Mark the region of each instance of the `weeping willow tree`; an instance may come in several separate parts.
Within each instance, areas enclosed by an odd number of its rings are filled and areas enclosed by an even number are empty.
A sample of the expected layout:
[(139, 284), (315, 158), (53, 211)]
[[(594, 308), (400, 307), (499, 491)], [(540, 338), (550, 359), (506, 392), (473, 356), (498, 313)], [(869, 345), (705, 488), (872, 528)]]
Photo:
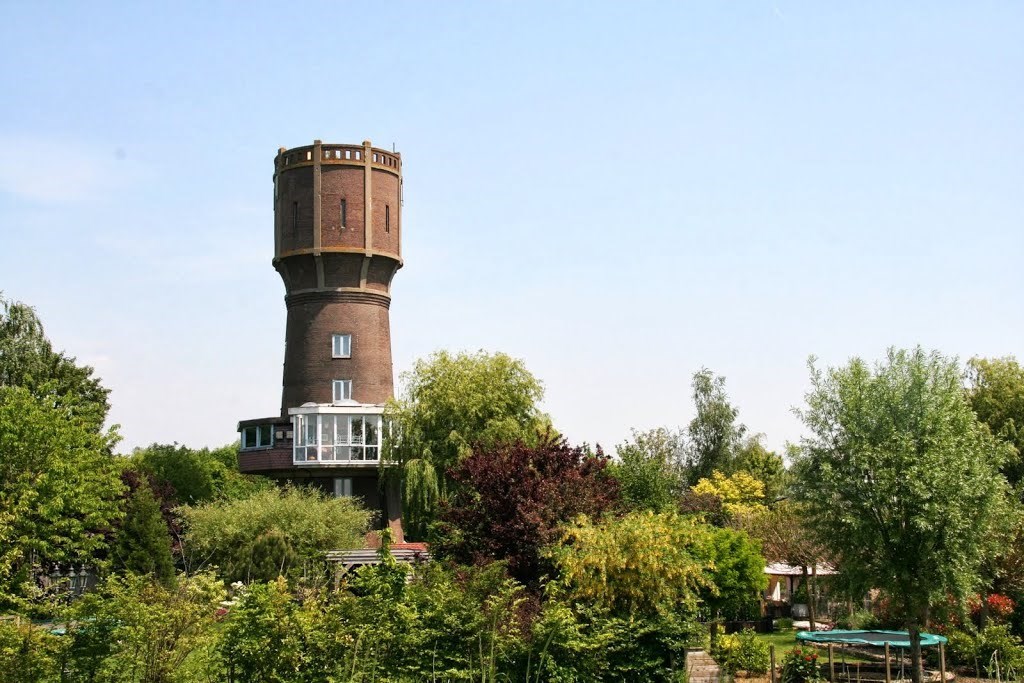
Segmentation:
[(535, 444), (539, 433), (548, 431), (550, 421), (536, 406), (543, 396), (543, 385), (526, 368), (524, 363), (503, 353), (455, 353), (440, 351), (416, 362), (411, 370), (401, 375), (403, 390), (399, 398), (390, 402), (385, 411), (384, 478), (400, 479), (403, 498), (403, 514), (407, 535), (422, 538), (428, 525), (434, 518), (439, 502), (448, 496), (447, 469), (470, 455), (475, 446), (487, 448), (500, 443), (524, 442)]

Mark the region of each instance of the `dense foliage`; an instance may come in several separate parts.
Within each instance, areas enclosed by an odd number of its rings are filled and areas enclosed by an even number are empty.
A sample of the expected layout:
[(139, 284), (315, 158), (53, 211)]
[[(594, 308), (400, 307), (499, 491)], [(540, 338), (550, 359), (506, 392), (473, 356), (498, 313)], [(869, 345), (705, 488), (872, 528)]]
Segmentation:
[(714, 496), (720, 500), (723, 513), (730, 521), (761, 514), (767, 509), (764, 505), (764, 483), (746, 472), (740, 471), (728, 476), (715, 469), (710, 477), (700, 479), (692, 489), (694, 494)]
[(567, 445), (564, 440), (548, 437), (533, 447), (520, 442), (487, 449), (480, 448), (449, 471), (455, 490), (450, 500), (442, 505), (440, 522), (434, 535), (436, 551), (462, 562), (479, 564), (497, 560), (505, 560), (513, 577), (534, 587), (548, 568), (542, 557), (542, 548), (555, 542), (560, 534), (559, 527), (580, 515), (595, 517), (612, 508), (617, 502), (617, 483), (606, 471), (607, 459)]
[(911, 636), (914, 682), (921, 683), (919, 632), (927, 622), (930, 606), (950, 593), (964, 595), (977, 584), (992, 523), (1002, 503), (1007, 482), (998, 472), (1006, 451), (978, 421), (962, 391), (961, 372), (954, 361), (919, 349), (889, 352), (886, 361), (872, 368), (857, 358), (844, 367), (822, 371), (812, 368), (812, 390), (807, 397), (807, 408), (800, 414), (812, 434), (798, 463), (799, 480), (797, 494), (822, 540), (840, 558), (844, 572), (862, 584), (886, 589), (897, 602)]
[(739, 671), (743, 671), (753, 674), (764, 674), (768, 672), (770, 665), (770, 651), (768, 642), (759, 638), (753, 630), (746, 630), (740, 633), (719, 637), (712, 652), (716, 660), (727, 673), (734, 674)]
[[(896, 352), (874, 370), (857, 360), (838, 370), (814, 371), (804, 419), (813, 434), (800, 448), (787, 447), (795, 472), (740, 423), (721, 378), (706, 370), (694, 375), (695, 416), (686, 429), (639, 432), (617, 448), (617, 461), (556, 438), (537, 406), (543, 391), (521, 363), (502, 354), (434, 354), (407, 376), (407, 395), (389, 407), (391, 476), (402, 478), (413, 535), (431, 533), (431, 562), (402, 566), (391, 556), (386, 532), (376, 565), (350, 570), (324, 563), (326, 551), (363, 546), (371, 517), (358, 500), (329, 497), (310, 488), (283, 487), (238, 473), (235, 445), (213, 450), (154, 444), (122, 459), (111, 455), (116, 433), (102, 431), (107, 394), (89, 369), (52, 350), (32, 309), (3, 301), (0, 336), (0, 601), (18, 614), (0, 619), (0, 673), (20, 681), (201, 683), (255, 681), (286, 683), (454, 681), (684, 681), (686, 647), (709, 647), (726, 673), (766, 671), (766, 644), (751, 632), (718, 637), (721, 621), (750, 619), (766, 583), (765, 558), (803, 567), (804, 580), (791, 599), (807, 601), (817, 621), (817, 565), (837, 567), (824, 588), (848, 603), (842, 625), (907, 624), (914, 635), (930, 616), (949, 634), (951, 659), (977, 672), (1013, 678), (1024, 666), (1024, 514), (1000, 473), (1018, 479), (1021, 370), (1013, 359), (972, 360), (966, 392), (957, 365), (935, 354)], [(78, 600), (46, 575), (51, 565), (86, 567), (98, 586)], [(801, 649), (785, 656), (782, 680), (797, 683), (819, 675), (814, 655)], [(854, 606), (873, 587), (885, 589), (873, 613)], [(34, 626), (24, 616), (43, 616), (58, 628)]]
[(93, 374), (92, 367), (77, 364), (75, 359), (55, 350), (45, 335), (42, 323), (31, 307), (19, 302), (12, 302), (0, 296), (0, 387), (22, 387), (43, 404), (56, 408), (64, 417), (83, 423), (96, 432), (101, 430), (109, 410), (108, 391)]
[(0, 555), (0, 601), (9, 602), (32, 598), (35, 591), (34, 572), (51, 565), (85, 565), (101, 567), (108, 565), (109, 536), (123, 515), (120, 503), (123, 489), (116, 464), (110, 451), (117, 436), (112, 432), (100, 432), (87, 420), (69, 418), (65, 408), (34, 395), (24, 387), (0, 387)]
[(269, 580), (322, 558), (327, 550), (360, 547), (370, 520), (370, 514), (352, 498), (333, 498), (313, 488), (286, 487), (263, 490), (247, 498), (231, 501), (216, 501), (197, 506), (186, 506), (179, 510), (185, 524), (185, 559), (190, 568), (216, 565), (228, 581)]
[(714, 470), (729, 472), (734, 470), (736, 457), (747, 429), (737, 421), (739, 410), (731, 404), (725, 391), (725, 378), (714, 374), (706, 368), (694, 375), (692, 385), (696, 414), (689, 424), (687, 431), (689, 442), (688, 447), (689, 483), (696, 484), (700, 479), (710, 477)]
[(1012, 449), (1002, 466), (1002, 471), (1012, 486), (1024, 481), (1024, 367), (1012, 357), (994, 359), (974, 358), (968, 363), (969, 397), (971, 406), (981, 421), (986, 424), (994, 435), (1008, 443)]
[(610, 465), (609, 472), (618, 481), (620, 496), (625, 507), (632, 510), (649, 510), (659, 512), (675, 509), (677, 500), (685, 489), (685, 474), (682, 467), (683, 449), (683, 436), (679, 433), (662, 428), (642, 432), (634, 431), (632, 441), (621, 444), (616, 449), (617, 461)]
[(169, 493), (177, 503), (195, 505), (218, 499), (239, 499), (274, 486), (263, 478), (244, 475), (237, 471), (237, 444), (225, 446), (215, 449), (194, 449), (178, 444), (153, 444), (147, 447), (134, 450), (131, 459), (132, 466), (150, 475), (157, 481), (164, 482), (170, 487)]
[(407, 533), (421, 537), (434, 519), (439, 501), (446, 496), (446, 471), (471, 454), (475, 445), (485, 448), (516, 442), (535, 443), (539, 434), (547, 431), (549, 420), (536, 406), (543, 397), (543, 386), (527, 369), (522, 361), (501, 353), (452, 353), (441, 351), (417, 361), (412, 370), (402, 374), (403, 396), (388, 405), (384, 416), (390, 428), (385, 440), (386, 458), (398, 465), (394, 472), (403, 480), (403, 507)]
[(559, 544), (550, 551), (558, 569), (559, 581), (571, 598), (627, 615), (649, 614), (680, 609), (691, 612), (696, 610), (700, 590), (710, 585), (708, 572), (712, 567), (708, 528), (688, 518), (669, 513), (637, 512), (596, 524), (584, 518), (567, 527)]
[(707, 552), (711, 563), (708, 586), (701, 593), (702, 602), (710, 618), (746, 619), (756, 615), (758, 610), (758, 599), (761, 591), (768, 587), (768, 579), (764, 572), (765, 559), (761, 552), (761, 543), (742, 531), (726, 528), (710, 530)]
[(124, 507), (125, 517), (117, 533), (113, 549), (114, 562), (117, 569), (138, 574), (151, 574), (164, 584), (173, 582), (175, 571), (172, 549), (172, 540), (158, 500), (147, 481), (141, 479), (139, 483), (129, 494)]
[(67, 615), (71, 625), (67, 636), (72, 655), (68, 665), (74, 680), (119, 683), (169, 683), (180, 680), (201, 680), (190, 675), (195, 667), (205, 670), (209, 666), (201, 660), (210, 656), (207, 651), (218, 637), (213, 627), (219, 603), (225, 598), (224, 584), (209, 573), (180, 578), (173, 586), (166, 586), (140, 575), (113, 576), (96, 591), (80, 600)]

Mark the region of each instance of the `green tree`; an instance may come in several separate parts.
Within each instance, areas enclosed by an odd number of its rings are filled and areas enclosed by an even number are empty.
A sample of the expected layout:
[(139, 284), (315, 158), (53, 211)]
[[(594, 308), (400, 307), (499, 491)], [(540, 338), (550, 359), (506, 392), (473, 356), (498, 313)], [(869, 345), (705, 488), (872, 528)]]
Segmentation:
[(913, 683), (922, 681), (920, 632), (928, 617), (930, 605), (952, 593), (962, 595), (977, 584), (991, 522), (1001, 505), (1007, 483), (998, 471), (1007, 451), (976, 418), (962, 389), (962, 373), (955, 361), (918, 349), (889, 351), (886, 361), (872, 368), (856, 357), (844, 367), (820, 371), (810, 364), (812, 387), (800, 416), (811, 432), (799, 460), (796, 493), (826, 546), (840, 558), (842, 569), (863, 584), (882, 588), (892, 596), (910, 633)]
[(625, 508), (631, 510), (667, 511), (675, 508), (677, 499), (685, 487), (681, 464), (683, 435), (663, 428), (643, 432), (633, 431), (632, 441), (621, 444), (616, 448), (618, 459), (609, 465), (608, 472), (619, 481), (620, 497)]
[(153, 444), (147, 447), (135, 449), (131, 457), (132, 464), (139, 469), (171, 485), (178, 502), (184, 504), (198, 504), (218, 499), (234, 499), (246, 497), (262, 489), (271, 487), (272, 483), (265, 478), (239, 473), (237, 463), (237, 444), (229, 445), (214, 449), (194, 449), (176, 444)]
[(289, 593), (285, 580), (253, 584), (241, 595), (226, 621), (223, 639), (219, 646), (227, 669), (226, 680), (230, 683), (249, 681), (262, 681), (268, 683), (287, 683), (298, 678), (295, 674), (302, 671), (303, 655), (307, 621), (302, 619), (301, 608)]
[(968, 391), (971, 406), (980, 420), (988, 426), (992, 433), (1012, 446), (1013, 452), (1003, 465), (1002, 471), (1012, 486), (1024, 481), (1024, 368), (1012, 356), (994, 359), (974, 358), (968, 363), (967, 375), (969, 384)]
[(113, 552), (116, 568), (142, 574), (152, 574), (158, 580), (166, 584), (172, 583), (175, 576), (174, 562), (171, 553), (171, 538), (158, 501), (147, 482), (142, 480), (137, 488), (129, 494), (125, 508), (125, 518), (117, 534)]
[(550, 420), (536, 408), (543, 395), (543, 385), (527, 370), (524, 363), (505, 354), (480, 351), (474, 354), (439, 351), (427, 358), (417, 361), (412, 370), (402, 375), (404, 394), (400, 399), (391, 402), (384, 412), (390, 432), (385, 442), (387, 460), (397, 464), (390, 474), (402, 478), (405, 523), (411, 536), (422, 536), (436, 514), (437, 504), (446, 494), (446, 470), (471, 454), (474, 446), (485, 448), (521, 440), (529, 444), (536, 443), (540, 432), (546, 431)]
[(6, 300), (0, 292), (0, 387), (24, 387), (34, 396), (59, 409), (64, 416), (83, 421), (95, 431), (101, 431), (109, 409), (108, 391), (93, 374), (92, 367), (77, 365), (74, 358), (54, 350), (34, 309), (22, 303)]
[(735, 466), (737, 472), (745, 472), (757, 479), (763, 484), (765, 501), (770, 502), (782, 497), (787, 485), (787, 473), (783, 459), (776, 453), (768, 450), (763, 444), (763, 435), (757, 434), (746, 439), (740, 447), (736, 457)]
[(25, 387), (0, 387), (0, 599), (10, 600), (31, 597), (33, 564), (88, 565), (101, 569), (108, 565), (108, 537), (122, 516), (121, 501), (123, 489), (111, 449), (117, 438), (113, 431), (101, 433), (85, 421), (68, 419), (65, 409), (34, 395)]
[(671, 513), (648, 512), (632, 512), (620, 518), (607, 518), (597, 523), (583, 517), (566, 527), (560, 543), (548, 550), (558, 570), (558, 581), (571, 597), (629, 616), (653, 615), (661, 611), (681, 611), (695, 612), (701, 591), (711, 587), (708, 574), (711, 567), (710, 528), (690, 518)]
[(66, 644), (62, 638), (51, 634), (27, 620), (6, 620), (0, 620), (0, 668), (5, 680), (21, 683), (55, 683), (61, 680), (61, 664)]
[(702, 599), (713, 618), (739, 619), (746, 618), (758, 604), (759, 594), (767, 588), (768, 580), (764, 572), (765, 559), (761, 552), (761, 544), (746, 533), (735, 529), (723, 528), (713, 530), (708, 547), (711, 568), (710, 573), (711, 586), (702, 591)]
[(734, 471), (736, 457), (746, 433), (746, 426), (737, 423), (738, 409), (730, 404), (725, 389), (725, 377), (716, 376), (706, 368), (694, 374), (692, 384), (696, 414), (688, 427), (688, 456), (689, 484), (694, 485), (701, 479), (710, 477), (715, 469), (729, 474)]
[(738, 472), (728, 476), (716, 470), (711, 473), (710, 478), (702, 478), (692, 489), (693, 494), (714, 496), (719, 499), (727, 522), (734, 522), (743, 517), (762, 513), (765, 509), (764, 502), (764, 484), (746, 472)]
[[(817, 623), (818, 567), (828, 563), (832, 558), (828, 548), (821, 542), (808, 522), (808, 513), (798, 504), (786, 499), (777, 503), (757, 514), (740, 518), (740, 527), (761, 541), (764, 554), (769, 561), (783, 563), (802, 568), (803, 585), (807, 587), (810, 629), (815, 631)], [(857, 585), (855, 576), (843, 576), (844, 582), (851, 586), (850, 591), (855, 593), (860, 588), (862, 593), (873, 586), (867, 585)]]
[[(1008, 444), (1011, 451), (1000, 469), (1011, 485), (1017, 488), (1018, 503), (1006, 509), (1007, 520), (1001, 532), (990, 537), (990, 552), (984, 567), (986, 584), (982, 589), (983, 597), (990, 588), (1010, 592), (1019, 598), (1024, 596), (1024, 527), (1021, 522), (1024, 517), (1024, 510), (1019, 501), (1024, 498), (1024, 375), (1024, 368), (1012, 357), (990, 359), (972, 358), (967, 365), (968, 395), (973, 411), (995, 436)], [(983, 598), (979, 621), (982, 629), (988, 616), (988, 604)]]
[(216, 501), (197, 506), (183, 506), (179, 510), (185, 524), (184, 554), (187, 566), (196, 567), (211, 563), (217, 565), (227, 580), (272, 580), (300, 563), (321, 560), (327, 551), (361, 546), (371, 514), (352, 498), (333, 498), (315, 489), (303, 487), (286, 487), (262, 490), (247, 498), (233, 501)]
[(198, 654), (214, 645), (217, 635), (213, 627), (218, 606), (225, 596), (224, 585), (207, 572), (187, 577), (183, 576), (171, 587), (153, 581), (152, 577), (131, 574), (124, 576), (112, 575), (94, 592), (86, 595), (72, 607), (70, 615), (71, 660), (68, 666), (71, 680), (102, 681), (112, 683), (170, 683), (181, 680), (214, 680), (215, 670), (211, 667), (197, 675), (187, 677), (183, 674), (187, 662), (201, 658)]

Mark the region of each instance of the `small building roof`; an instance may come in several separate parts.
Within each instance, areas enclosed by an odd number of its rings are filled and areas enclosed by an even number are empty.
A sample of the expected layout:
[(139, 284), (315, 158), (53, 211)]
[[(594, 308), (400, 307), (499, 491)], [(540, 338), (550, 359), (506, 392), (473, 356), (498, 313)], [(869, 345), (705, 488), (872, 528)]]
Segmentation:
[[(802, 576), (804, 573), (804, 568), (800, 566), (791, 565), (783, 563), (770, 563), (764, 569), (764, 573), (769, 575), (786, 576)], [(824, 564), (816, 565), (815, 571), (816, 575), (820, 576), (825, 575), (834, 575), (838, 573), (836, 569), (830, 565)]]

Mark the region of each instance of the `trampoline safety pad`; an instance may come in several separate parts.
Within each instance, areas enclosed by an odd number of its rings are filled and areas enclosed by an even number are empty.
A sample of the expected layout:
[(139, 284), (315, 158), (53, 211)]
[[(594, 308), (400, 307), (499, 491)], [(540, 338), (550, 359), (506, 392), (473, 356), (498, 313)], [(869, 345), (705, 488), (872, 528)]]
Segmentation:
[[(908, 631), (866, 630), (833, 630), (831, 631), (801, 631), (796, 634), (796, 639), (802, 642), (820, 644), (840, 644), (875, 647), (883, 647), (887, 644), (892, 648), (910, 648), (910, 639)], [(947, 639), (941, 635), (921, 632), (921, 647), (935, 646), (941, 643), (946, 643)]]

